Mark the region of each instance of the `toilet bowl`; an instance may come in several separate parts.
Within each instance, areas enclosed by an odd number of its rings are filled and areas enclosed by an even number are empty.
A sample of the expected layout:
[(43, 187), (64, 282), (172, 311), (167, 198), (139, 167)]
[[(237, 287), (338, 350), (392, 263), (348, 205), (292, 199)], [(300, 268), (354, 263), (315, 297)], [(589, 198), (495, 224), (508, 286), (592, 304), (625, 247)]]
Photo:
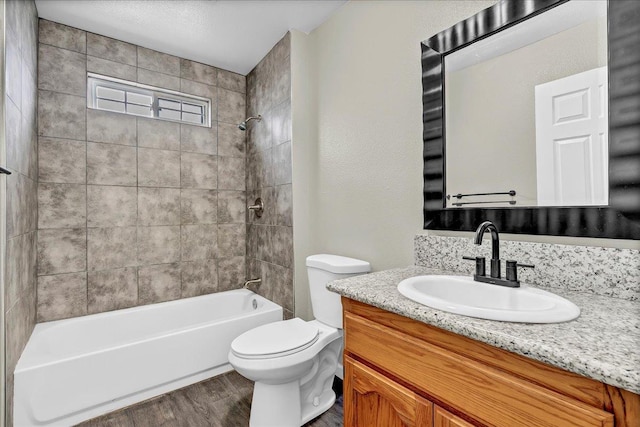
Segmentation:
[(342, 377), (342, 352), (343, 348), (342, 311), (340, 296), (327, 290), (326, 285), (329, 281), (370, 272), (369, 262), (340, 256), (323, 254), (307, 257), (307, 266), (312, 306), (315, 320), (307, 321), (298, 318), (272, 323), (255, 328), (241, 335), (232, 342), (228, 361), (241, 375), (255, 382), (250, 419), (250, 427), (298, 427), (323, 413), (333, 405), (336, 397), (332, 387), (334, 376)]

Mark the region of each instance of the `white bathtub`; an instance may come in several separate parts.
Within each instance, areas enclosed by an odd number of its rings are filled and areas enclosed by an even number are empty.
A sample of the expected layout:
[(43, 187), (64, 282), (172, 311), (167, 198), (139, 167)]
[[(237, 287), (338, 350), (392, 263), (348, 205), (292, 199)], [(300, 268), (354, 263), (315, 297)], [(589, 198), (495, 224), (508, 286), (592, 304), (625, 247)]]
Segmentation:
[(251, 328), (282, 319), (282, 307), (247, 290), (235, 290), (203, 296), (39, 324), (35, 328), (15, 370), (14, 423), (15, 427), (38, 426), (68, 426), (231, 370), (227, 357), (233, 339)]

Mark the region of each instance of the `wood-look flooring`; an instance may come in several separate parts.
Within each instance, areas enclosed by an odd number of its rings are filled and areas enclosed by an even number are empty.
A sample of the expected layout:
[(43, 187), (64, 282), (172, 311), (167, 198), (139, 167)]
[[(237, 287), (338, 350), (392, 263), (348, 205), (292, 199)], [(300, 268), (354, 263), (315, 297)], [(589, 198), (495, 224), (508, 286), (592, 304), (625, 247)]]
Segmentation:
[[(234, 371), (169, 393), (79, 424), (78, 427), (245, 427), (249, 424), (250, 407), (253, 390), (253, 383)], [(333, 407), (319, 417), (307, 423), (304, 427), (343, 427), (343, 415), (342, 396), (340, 396)]]

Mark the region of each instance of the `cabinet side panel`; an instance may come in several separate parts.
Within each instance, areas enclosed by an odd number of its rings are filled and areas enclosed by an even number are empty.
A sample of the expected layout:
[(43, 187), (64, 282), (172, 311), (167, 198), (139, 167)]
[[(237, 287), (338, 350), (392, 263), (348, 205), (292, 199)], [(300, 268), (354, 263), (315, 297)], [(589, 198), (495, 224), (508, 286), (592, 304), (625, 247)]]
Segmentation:
[(613, 386), (605, 385), (605, 403), (604, 410), (614, 413), (615, 427), (640, 427), (640, 395), (635, 394)]

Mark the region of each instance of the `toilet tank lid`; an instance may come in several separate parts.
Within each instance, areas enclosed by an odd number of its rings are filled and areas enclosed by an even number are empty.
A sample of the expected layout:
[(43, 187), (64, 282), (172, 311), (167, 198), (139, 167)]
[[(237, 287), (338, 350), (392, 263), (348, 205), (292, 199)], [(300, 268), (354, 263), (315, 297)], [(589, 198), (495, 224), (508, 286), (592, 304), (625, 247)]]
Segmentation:
[(308, 267), (312, 267), (338, 274), (346, 274), (365, 273), (370, 272), (371, 268), (369, 262), (347, 257), (327, 254), (319, 254), (306, 257), (306, 264)]

